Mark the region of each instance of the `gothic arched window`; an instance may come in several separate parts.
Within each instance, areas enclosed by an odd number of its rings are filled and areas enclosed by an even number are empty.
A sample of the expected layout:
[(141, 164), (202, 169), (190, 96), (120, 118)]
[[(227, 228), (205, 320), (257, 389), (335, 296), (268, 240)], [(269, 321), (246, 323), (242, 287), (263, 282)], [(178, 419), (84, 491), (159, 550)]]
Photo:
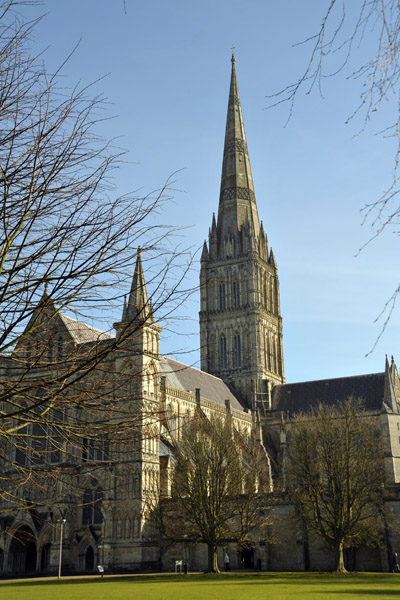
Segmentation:
[(236, 333), (234, 336), (233, 341), (233, 366), (236, 367), (241, 367), (242, 363), (241, 356), (241, 339), (240, 334)]
[(82, 441), (82, 462), (101, 462), (109, 460), (109, 440), (105, 437), (101, 439), (86, 438), (86, 436)]
[(240, 306), (240, 284), (237, 280), (232, 283), (232, 305), (235, 309), (236, 308)]
[(275, 309), (274, 296), (273, 284), (270, 280), (270, 287), (269, 285), (270, 293), (270, 311), (273, 313)]
[(220, 338), (220, 368), (223, 369), (227, 368), (227, 349), (226, 338), (224, 334), (222, 334)]
[(85, 490), (83, 496), (82, 521), (82, 525), (88, 525), (101, 524), (103, 520), (101, 508), (103, 497), (103, 489), (100, 487), (94, 488), (96, 489), (89, 488)]
[(220, 283), (219, 288), (219, 306), (220, 310), (225, 310), (226, 308), (226, 292), (225, 283)]
[(46, 461), (46, 445), (47, 440), (46, 429), (44, 426), (39, 423), (33, 423), (31, 433), (31, 460), (33, 465), (42, 464)]

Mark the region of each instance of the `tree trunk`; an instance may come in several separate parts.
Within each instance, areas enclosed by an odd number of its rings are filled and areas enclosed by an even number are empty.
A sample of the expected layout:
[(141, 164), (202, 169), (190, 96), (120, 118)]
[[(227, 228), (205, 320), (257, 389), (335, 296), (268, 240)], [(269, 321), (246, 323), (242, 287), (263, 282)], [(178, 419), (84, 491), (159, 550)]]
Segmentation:
[(218, 573), (220, 572), (218, 567), (217, 552), (217, 545), (213, 544), (208, 544), (208, 567), (207, 571), (213, 573)]
[(337, 567), (336, 571), (340, 573), (346, 573), (347, 571), (344, 564), (344, 547), (343, 540), (340, 540), (337, 547)]

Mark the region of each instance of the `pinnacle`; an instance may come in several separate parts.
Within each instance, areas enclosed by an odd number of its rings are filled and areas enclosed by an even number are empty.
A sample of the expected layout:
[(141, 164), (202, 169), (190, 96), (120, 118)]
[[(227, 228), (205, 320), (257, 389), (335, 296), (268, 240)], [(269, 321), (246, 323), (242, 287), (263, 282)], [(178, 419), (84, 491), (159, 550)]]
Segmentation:
[(137, 252), (137, 258), (128, 301), (127, 305), (124, 306), (123, 315), (123, 321), (133, 321), (137, 319), (144, 320), (148, 320), (151, 316), (150, 306), (148, 298), (141, 257), (141, 248), (139, 245)]

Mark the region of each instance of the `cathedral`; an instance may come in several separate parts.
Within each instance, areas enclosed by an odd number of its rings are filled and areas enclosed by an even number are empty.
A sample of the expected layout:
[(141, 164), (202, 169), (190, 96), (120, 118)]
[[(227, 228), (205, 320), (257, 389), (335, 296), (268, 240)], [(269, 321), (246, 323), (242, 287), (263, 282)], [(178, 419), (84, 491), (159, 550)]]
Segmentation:
[[(155, 320), (146, 288), (146, 278), (139, 249), (129, 297), (121, 311), (121, 320), (114, 324), (115, 337), (58, 312), (53, 320), (51, 335), (55, 355), (65, 349), (78, 355), (84, 347), (104, 347), (112, 338), (120, 341), (115, 352), (107, 357), (107, 373), (128, 411), (143, 410), (142, 427), (148, 434), (135, 439), (135, 451), (126, 454), (126, 460), (94, 477), (87, 458), (95, 452), (101, 462), (101, 450), (92, 448), (90, 439), (74, 450), (81, 498), (71, 497), (59, 483), (57, 494), (64, 500), (46, 507), (44, 502), (34, 502), (40, 490), (30, 489), (29, 481), (17, 491), (21, 498), (29, 498), (30, 510), (2, 500), (0, 521), (0, 572), (7, 577), (28, 574), (93, 573), (100, 564), (106, 573), (157, 570), (171, 571), (182, 560), (193, 570), (203, 570), (207, 564), (207, 551), (201, 544), (189, 547), (177, 546), (161, 551), (157, 534), (148, 513), (148, 498), (156, 492), (168, 497), (173, 459), (173, 438), (179, 438), (181, 427), (199, 409), (207, 416), (229, 414), (238, 429), (255, 435), (264, 448), (272, 494), (270, 534), (266, 543), (254, 532), (254, 546), (242, 552), (230, 546), (231, 566), (272, 570), (330, 569), (334, 567), (334, 557), (318, 538), (305, 543), (290, 517), (292, 509), (282, 495), (274, 492), (274, 479), (284, 463), (287, 424), (297, 411), (306, 411), (319, 403), (331, 405), (350, 396), (363, 399), (366, 409), (379, 423), (384, 443), (385, 471), (389, 493), (387, 501), (395, 512), (400, 512), (400, 385), (396, 364), (387, 360), (381, 373), (327, 380), (285, 383), (282, 323), (277, 262), (258, 214), (237, 80), (233, 55), (227, 115), (218, 214), (213, 216), (201, 257), (200, 282), (200, 327), (201, 371), (159, 353), (159, 344), (162, 328)], [(384, 547), (373, 549), (360, 548), (352, 558), (354, 569), (389, 571), (389, 558), (400, 542), (398, 534), (387, 530)], [(17, 370), (4, 360), (1, 365), (3, 373), (15, 378)], [(127, 378), (130, 372), (142, 373), (135, 381), (135, 402), (131, 401), (133, 385)], [(61, 448), (48, 459), (56, 463), (64, 461)], [(136, 327), (134, 335), (127, 337), (123, 334), (132, 323)], [(14, 462), (30, 460), (16, 455)], [(50, 452), (43, 445), (40, 452)]]

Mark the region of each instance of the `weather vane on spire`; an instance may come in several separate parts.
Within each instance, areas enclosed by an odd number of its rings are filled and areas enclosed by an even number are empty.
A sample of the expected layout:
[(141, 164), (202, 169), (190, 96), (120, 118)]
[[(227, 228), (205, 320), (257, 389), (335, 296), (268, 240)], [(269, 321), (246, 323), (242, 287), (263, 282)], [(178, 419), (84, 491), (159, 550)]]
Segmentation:
[(232, 54), (232, 56), (231, 59), (233, 63), (235, 60), (235, 56), (234, 51), (236, 47), (233, 45), (231, 48)]

